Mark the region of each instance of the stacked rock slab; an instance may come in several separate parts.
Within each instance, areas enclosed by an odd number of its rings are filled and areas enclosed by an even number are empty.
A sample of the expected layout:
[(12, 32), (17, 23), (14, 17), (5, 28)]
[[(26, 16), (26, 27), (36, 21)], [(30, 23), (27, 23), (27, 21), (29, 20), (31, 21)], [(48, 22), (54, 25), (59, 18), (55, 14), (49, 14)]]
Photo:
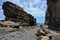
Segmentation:
[(28, 25), (32, 26), (36, 25), (36, 19), (31, 15), (24, 11), (24, 9), (20, 7), (15, 4), (12, 3), (8, 1), (7, 1), (3, 3), (2, 8), (5, 16), (5, 20), (7, 20), (15, 22), (21, 22), (23, 26), (24, 25)]
[(55, 28), (60, 28), (60, 0), (47, 0), (47, 9), (46, 14), (46, 18), (45, 25), (46, 23), (49, 27), (49, 28), (53, 27), (53, 28), (57, 27)]

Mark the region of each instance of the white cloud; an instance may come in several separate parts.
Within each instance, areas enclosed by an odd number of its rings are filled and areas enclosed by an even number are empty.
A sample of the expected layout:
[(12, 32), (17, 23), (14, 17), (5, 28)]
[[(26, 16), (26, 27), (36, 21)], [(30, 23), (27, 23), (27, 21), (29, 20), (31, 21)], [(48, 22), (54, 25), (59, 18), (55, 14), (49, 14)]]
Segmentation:
[(2, 11), (4, 10), (0, 9), (0, 14), (4, 12)]
[(31, 8), (33, 7), (29, 8), (25, 11), (29, 11), (27, 12), (31, 14), (34, 16), (43, 16), (44, 17), (45, 16), (45, 12), (42, 10), (38, 8)]
[(34, 3), (39, 3), (41, 1), (39, 0), (33, 0), (36, 2)]
[(1, 5), (0, 8), (2, 8)]
[(5, 0), (8, 1), (15, 3), (19, 2), (21, 0)]

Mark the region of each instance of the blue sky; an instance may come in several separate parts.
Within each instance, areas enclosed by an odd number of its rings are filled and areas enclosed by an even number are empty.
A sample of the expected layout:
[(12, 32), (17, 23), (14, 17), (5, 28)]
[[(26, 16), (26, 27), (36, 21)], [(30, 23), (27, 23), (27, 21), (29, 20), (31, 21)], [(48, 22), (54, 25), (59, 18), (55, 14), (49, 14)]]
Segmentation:
[(9, 1), (23, 8), (24, 10), (25, 11), (30, 14), (34, 16), (37, 20), (37, 23), (44, 23), (45, 21), (45, 15), (47, 7), (46, 2), (46, 0), (0, 0), (0, 20), (4, 19), (5, 17), (3, 14), (2, 6), (3, 2), (8, 1)]

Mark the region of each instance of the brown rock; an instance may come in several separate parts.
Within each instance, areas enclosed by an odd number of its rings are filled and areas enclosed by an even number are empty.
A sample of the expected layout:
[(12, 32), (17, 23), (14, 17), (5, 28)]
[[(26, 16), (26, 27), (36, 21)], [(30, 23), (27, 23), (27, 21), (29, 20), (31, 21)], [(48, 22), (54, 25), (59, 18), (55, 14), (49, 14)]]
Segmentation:
[[(24, 9), (16, 5), (16, 4), (14, 4), (8, 1), (7, 1), (3, 3), (2, 7), (5, 16), (6, 18), (5, 19), (7, 20), (14, 21), (14, 22), (20, 22), (23, 23), (24, 25), (27, 25), (27, 24), (31, 26), (33, 26), (36, 25), (36, 19), (31, 14), (29, 14), (28, 13), (24, 11)], [(25, 23), (25, 24), (24, 24)]]
[[(45, 24), (46, 24), (50, 27), (48, 28), (52, 28), (52, 26), (55, 30), (55, 26), (57, 28), (60, 28), (60, 0), (47, 0), (47, 8), (46, 15), (46, 19)], [(59, 29), (57, 29), (57, 30), (58, 30)]]

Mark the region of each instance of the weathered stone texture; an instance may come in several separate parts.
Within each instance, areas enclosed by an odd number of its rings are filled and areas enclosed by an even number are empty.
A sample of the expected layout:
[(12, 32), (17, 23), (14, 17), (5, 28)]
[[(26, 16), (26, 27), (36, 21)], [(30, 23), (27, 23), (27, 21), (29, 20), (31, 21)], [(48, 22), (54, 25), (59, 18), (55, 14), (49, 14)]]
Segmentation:
[(47, 9), (46, 14), (46, 18), (45, 25), (46, 23), (49, 27), (50, 29), (51, 27), (51, 26), (60, 28), (60, 0), (47, 0)]
[(31, 15), (24, 11), (24, 9), (18, 6), (17, 5), (7, 1), (8, 2), (4, 2), (2, 6), (3, 11), (5, 16), (5, 19), (10, 21), (19, 22), (24, 23), (22, 25), (24, 24), (27, 25), (25, 24), (30, 25), (35, 25), (36, 23), (36, 19)]

